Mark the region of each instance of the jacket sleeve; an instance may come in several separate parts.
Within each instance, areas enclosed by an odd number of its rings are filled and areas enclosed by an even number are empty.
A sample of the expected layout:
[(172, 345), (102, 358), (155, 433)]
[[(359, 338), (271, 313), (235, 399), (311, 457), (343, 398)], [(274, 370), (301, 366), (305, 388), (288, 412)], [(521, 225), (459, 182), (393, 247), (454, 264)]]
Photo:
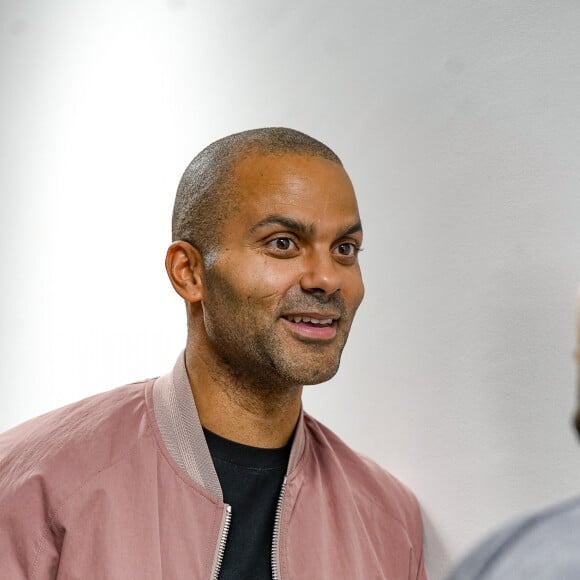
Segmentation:
[(0, 578), (14, 580), (52, 580), (57, 578), (60, 540), (48, 524), (50, 510), (47, 504), (47, 491), (38, 468), (25, 461), (23, 449), (11, 445), (9, 434), (1, 434), (0, 439)]
[(415, 576), (414, 580), (427, 580), (427, 577), (424, 564), (423, 551), (422, 549), (420, 555), (420, 556), (418, 564), (416, 576)]
[(30, 536), (21, 524), (12, 525), (12, 517), (7, 517), (5, 506), (1, 506), (0, 521), (0, 566), (3, 578), (14, 580), (53, 580), (57, 579), (59, 554), (52, 540), (50, 532), (46, 537)]
[(424, 563), (424, 534), (421, 513), (418, 503), (416, 503), (417, 515), (417, 527), (419, 532), (416, 536), (415, 551), (417, 566), (409, 576), (410, 580), (428, 580)]

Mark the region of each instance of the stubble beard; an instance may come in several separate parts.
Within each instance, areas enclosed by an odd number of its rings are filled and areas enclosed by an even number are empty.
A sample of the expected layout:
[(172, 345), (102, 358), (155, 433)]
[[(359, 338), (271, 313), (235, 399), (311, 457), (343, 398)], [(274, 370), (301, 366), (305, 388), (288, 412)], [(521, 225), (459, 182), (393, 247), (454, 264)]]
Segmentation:
[[(346, 341), (346, 337), (340, 339), (339, 344), (319, 346), (314, 344), (305, 345), (305, 353), (291, 352), (283, 343), (283, 339), (277, 336), (275, 330), (251, 335), (231, 332), (222, 332), (214, 326), (211, 333), (212, 345), (222, 373), (230, 378), (237, 387), (263, 394), (283, 392), (294, 387), (318, 384), (326, 381), (333, 377), (338, 370), (342, 351)], [(329, 352), (321, 357), (315, 352), (329, 348), (333, 350), (332, 356)]]
[[(252, 316), (256, 310), (250, 301), (245, 301), (232, 286), (226, 278), (212, 269), (208, 277), (209, 286), (215, 291), (216, 301), (207, 301), (204, 313), (206, 331), (219, 368), (215, 370), (222, 382), (229, 381), (232, 388), (247, 390), (261, 397), (283, 393), (296, 387), (318, 384), (328, 380), (338, 372), (341, 355), (348, 336), (350, 322), (345, 315), (345, 309), (342, 299), (334, 298), (333, 307), (341, 312), (341, 329), (332, 344), (317, 344), (313, 341), (303, 342), (304, 348), (289, 348), (287, 342), (294, 339), (298, 345), (300, 340), (288, 337), (278, 318), (274, 317), (270, 326), (258, 328)], [(323, 304), (319, 298), (317, 304), (313, 304), (314, 298), (308, 297), (286, 297), (286, 301), (293, 302), (293, 308), (307, 309)]]

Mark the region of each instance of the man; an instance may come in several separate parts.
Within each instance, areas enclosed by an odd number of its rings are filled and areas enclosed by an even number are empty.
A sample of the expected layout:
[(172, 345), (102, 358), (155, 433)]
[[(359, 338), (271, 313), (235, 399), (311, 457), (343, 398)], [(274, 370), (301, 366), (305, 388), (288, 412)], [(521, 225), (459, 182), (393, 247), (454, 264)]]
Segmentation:
[(172, 372), (157, 379), (129, 385), (42, 416), (10, 431), (0, 438), (1, 473), (0, 480), (0, 557), (5, 578), (200, 579), (424, 579), (420, 512), (411, 492), (369, 460), (354, 453), (330, 431), (301, 410), (302, 385), (324, 382), (335, 374), (356, 311), (364, 295), (357, 254), (362, 244), (362, 229), (353, 187), (338, 157), (323, 144), (299, 132), (279, 127), (234, 134), (210, 145), (189, 164), (178, 187), (173, 218), (173, 242), (167, 253), (166, 268), (172, 284), (187, 306), (188, 341)]
[[(580, 576), (580, 552), (578, 542), (580, 534), (580, 498), (574, 498), (560, 504), (526, 517), (498, 532), (486, 541), (464, 560), (451, 576), (449, 580), (578, 580)], [(580, 293), (579, 291), (577, 315), (577, 337), (576, 358), (579, 365), (578, 380), (580, 393)], [(575, 421), (576, 429), (580, 435), (580, 406), (576, 413)]]

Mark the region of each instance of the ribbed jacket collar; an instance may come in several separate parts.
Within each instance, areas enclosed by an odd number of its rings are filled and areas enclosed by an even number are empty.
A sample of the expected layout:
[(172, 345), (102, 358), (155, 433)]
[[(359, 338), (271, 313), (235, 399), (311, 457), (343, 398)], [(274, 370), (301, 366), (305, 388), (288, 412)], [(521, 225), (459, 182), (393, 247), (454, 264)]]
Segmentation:
[[(187, 375), (185, 363), (185, 353), (181, 352), (172, 371), (156, 380), (153, 389), (153, 399), (155, 415), (164, 444), (172, 457), (185, 473), (209, 492), (223, 500), (223, 495), (205, 438)], [(305, 445), (305, 436), (303, 412), (301, 411), (294, 437), (288, 465), (288, 474), (292, 473), (303, 454)]]

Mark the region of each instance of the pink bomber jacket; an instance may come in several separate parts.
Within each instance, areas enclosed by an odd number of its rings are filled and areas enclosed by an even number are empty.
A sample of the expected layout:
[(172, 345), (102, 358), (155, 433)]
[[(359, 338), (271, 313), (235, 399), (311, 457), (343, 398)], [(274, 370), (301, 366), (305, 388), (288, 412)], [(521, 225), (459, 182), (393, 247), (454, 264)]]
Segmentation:
[[(235, 516), (223, 501), (221, 489), (202, 431), (181, 354), (172, 372), (160, 378), (121, 387), (40, 416), (0, 435), (0, 577), (10, 580), (210, 580), (218, 577), (223, 550), (227, 548), (228, 522)], [(422, 553), (422, 529), (420, 512), (413, 493), (372, 461), (354, 452), (327, 428), (303, 412), (296, 430), (286, 478), (281, 492), (273, 538), (272, 561), (274, 580), (352, 580), (356, 579), (425, 580)]]

